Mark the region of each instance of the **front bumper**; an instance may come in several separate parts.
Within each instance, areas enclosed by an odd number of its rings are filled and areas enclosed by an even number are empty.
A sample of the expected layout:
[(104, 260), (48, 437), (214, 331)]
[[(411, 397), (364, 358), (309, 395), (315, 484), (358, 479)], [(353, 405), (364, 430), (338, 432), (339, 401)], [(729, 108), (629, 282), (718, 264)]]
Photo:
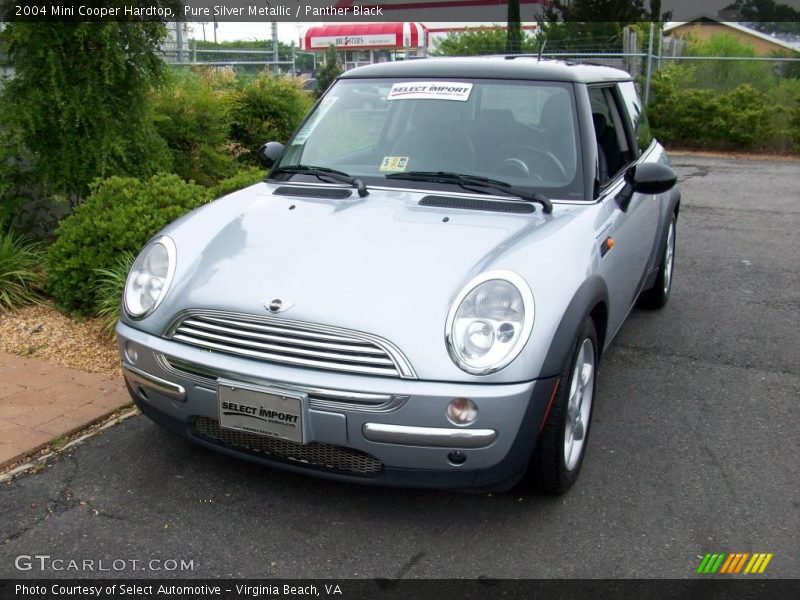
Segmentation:
[[(121, 323), (116, 328), (125, 376), (131, 395), (144, 414), (171, 431), (207, 447), (229, 454), (295, 471), (311, 472), (324, 477), (384, 485), (450, 488), (509, 488), (523, 475), (533, 451), (554, 390), (555, 378), (508, 384), (470, 384), (424, 381), (355, 375), (296, 368), (210, 352), (148, 334)], [(305, 438), (304, 445), (220, 429), (218, 423), (217, 379), (307, 395), (303, 418)], [(447, 404), (456, 397), (470, 397), (479, 408), (478, 419), (468, 427), (455, 427), (446, 417)]]

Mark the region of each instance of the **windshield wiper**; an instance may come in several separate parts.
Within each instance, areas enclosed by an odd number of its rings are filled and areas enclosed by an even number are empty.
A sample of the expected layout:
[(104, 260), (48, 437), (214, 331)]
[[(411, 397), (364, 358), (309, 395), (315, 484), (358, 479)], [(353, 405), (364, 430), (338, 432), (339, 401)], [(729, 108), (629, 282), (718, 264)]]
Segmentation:
[(544, 213), (551, 213), (553, 209), (551, 201), (541, 193), (527, 191), (513, 186), (509, 183), (484, 177), (443, 171), (409, 171), (411, 172), (394, 173), (386, 175), (387, 178), (426, 181), (444, 183), (454, 183), (466, 189), (471, 189), (467, 186), (475, 186), (488, 188), (506, 193), (526, 201), (542, 204)]
[(363, 181), (344, 172), (325, 167), (305, 165), (292, 165), (290, 166), (280, 167), (273, 169), (270, 173), (270, 177), (280, 173), (299, 174), (306, 174), (314, 176), (323, 181), (326, 177), (330, 180), (346, 183), (356, 188), (360, 197), (364, 197), (369, 193)]

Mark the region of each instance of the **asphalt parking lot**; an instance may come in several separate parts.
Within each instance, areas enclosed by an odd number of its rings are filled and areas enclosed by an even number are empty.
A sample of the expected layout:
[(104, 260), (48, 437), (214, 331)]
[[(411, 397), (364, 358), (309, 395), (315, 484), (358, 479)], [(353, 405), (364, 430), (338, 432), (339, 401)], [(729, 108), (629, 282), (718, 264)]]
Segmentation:
[[(0, 577), (45, 576), (322, 577), (605, 577), (690, 578), (705, 552), (774, 552), (766, 577), (796, 577), (800, 570), (800, 341), (800, 195), (800, 162), (729, 160), (677, 155), (672, 160), (681, 177), (683, 200), (679, 223), (676, 278), (670, 304), (661, 312), (634, 311), (602, 364), (590, 445), (579, 483), (564, 497), (550, 498), (521, 494), (485, 495), (356, 487), (257, 467), (188, 445), (138, 415), (84, 444), (41, 472), (0, 487)], [(16, 570), (15, 556), (39, 554), (65, 559), (128, 560), (171, 559), (193, 561), (193, 571), (45, 572)]]

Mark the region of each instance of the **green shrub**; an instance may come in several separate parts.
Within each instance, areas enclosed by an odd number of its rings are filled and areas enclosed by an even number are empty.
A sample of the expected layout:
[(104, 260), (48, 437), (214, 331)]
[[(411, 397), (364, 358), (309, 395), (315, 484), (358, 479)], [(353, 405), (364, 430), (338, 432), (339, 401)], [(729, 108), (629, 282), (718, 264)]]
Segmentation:
[(773, 129), (773, 118), (772, 113), (774, 109), (767, 101), (766, 96), (747, 83), (740, 85), (731, 92), (720, 97), (719, 102), (724, 123), (724, 133), (722, 141), (724, 147), (732, 149), (741, 149), (750, 150), (756, 148), (764, 148), (772, 141)]
[(126, 279), (135, 258), (134, 254), (126, 251), (119, 255), (110, 267), (95, 270), (98, 282), (95, 288), (96, 298), (96, 313), (103, 322), (104, 330), (111, 335), (119, 318), (122, 296)]
[(252, 168), (241, 171), (235, 175), (222, 181), (210, 189), (210, 197), (213, 199), (221, 197), (243, 188), (251, 186), (264, 180), (266, 175), (265, 170), (258, 168)]
[(795, 105), (791, 111), (791, 115), (789, 121), (789, 126), (788, 130), (790, 138), (796, 151), (800, 153), (800, 95), (798, 95), (795, 102)]
[[(776, 83), (776, 77), (769, 63), (757, 61), (735, 60), (710, 60), (708, 61), (693, 61), (695, 72), (695, 86), (722, 92), (729, 92), (746, 83), (765, 91)], [(755, 48), (728, 34), (716, 34), (705, 40), (691, 39), (687, 47), (687, 55), (697, 57), (734, 57), (751, 58), (757, 56)]]
[(36, 172), (37, 183), (44, 192), (76, 200), (88, 193), (89, 184), (96, 178), (117, 174), (148, 176), (163, 169), (163, 161), (168, 155), (166, 146), (153, 127), (148, 91), (162, 77), (163, 63), (160, 57), (160, 47), (167, 31), (162, 23), (92, 23), (62, 22), (56, 23), (14, 22), (2, 33), (7, 43), (7, 60), (16, 73), (0, 85), (0, 124), (17, 136), (25, 153), (22, 157)]
[(233, 174), (235, 167), (234, 154), (229, 147), (230, 113), (233, 97), (232, 91), (215, 88), (213, 78), (201, 77), (191, 72), (177, 72), (167, 84), (153, 91), (152, 98), (155, 114), (155, 122), (158, 132), (166, 142), (172, 154), (172, 171), (188, 181), (192, 180), (201, 185), (210, 186)]
[(215, 198), (248, 186), (263, 178), (263, 171), (254, 169), (241, 172), (210, 189), (183, 180), (173, 174), (159, 174), (146, 181), (129, 178), (114, 177), (93, 183), (91, 194), (75, 213), (62, 221), (57, 231), (57, 238), (47, 254), (47, 289), (59, 307), (68, 310), (77, 310), (88, 314), (107, 307), (98, 287), (107, 276), (106, 272), (117, 272), (119, 263), (126, 255), (138, 253), (145, 243), (164, 227), (179, 217)]
[(144, 181), (131, 178), (113, 177), (93, 184), (91, 194), (75, 213), (61, 222), (56, 233), (57, 237), (47, 256), (47, 289), (60, 308), (90, 313), (95, 307), (95, 288), (98, 282), (97, 269), (111, 269), (120, 256), (126, 252), (137, 253), (152, 236), (173, 220), (208, 201), (208, 189), (184, 181), (174, 174), (161, 174)]
[(26, 240), (14, 234), (9, 230), (5, 233), (0, 233), (0, 311), (10, 310), (26, 304), (39, 302), (40, 297), (39, 293), (44, 282), (43, 269), (43, 253), (40, 245)]
[(648, 107), (648, 115), (654, 135), (663, 143), (701, 149), (749, 149), (770, 147), (774, 142), (774, 122), (776, 110), (774, 105), (765, 94), (746, 84), (741, 84), (729, 93), (721, 94), (709, 89), (701, 89), (690, 87), (696, 76), (695, 67), (670, 66), (656, 73), (653, 79), (652, 88), (654, 99)]
[(242, 147), (242, 159), (249, 164), (256, 165), (258, 149), (267, 141), (287, 142), (293, 131), (311, 107), (312, 103), (311, 97), (301, 89), (299, 80), (283, 77), (276, 77), (267, 73), (250, 78), (245, 78), (240, 82), (237, 99), (233, 111), (233, 123), (230, 136)]

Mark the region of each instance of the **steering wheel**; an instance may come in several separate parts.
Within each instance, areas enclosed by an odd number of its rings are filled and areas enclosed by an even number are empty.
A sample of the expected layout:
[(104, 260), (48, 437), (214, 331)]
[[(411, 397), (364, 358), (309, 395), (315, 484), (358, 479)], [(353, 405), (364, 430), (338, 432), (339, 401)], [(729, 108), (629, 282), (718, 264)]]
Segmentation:
[(410, 156), (411, 170), (417, 170), (468, 172), (475, 165), (477, 158), (476, 149), (471, 139), (463, 131), (456, 129), (452, 130), (446, 138), (439, 136), (432, 136), (431, 132), (415, 128), (408, 130), (402, 134), (389, 150), (391, 156)]
[[(508, 173), (528, 177), (533, 177), (540, 181), (544, 180), (540, 173), (549, 170), (554, 170), (566, 181), (569, 177), (561, 161), (552, 153), (538, 148), (516, 144), (510, 144), (500, 148), (496, 154), (502, 158), (496, 164), (501, 168), (505, 167), (514, 172)], [(537, 166), (536, 172), (531, 173), (531, 166)]]

